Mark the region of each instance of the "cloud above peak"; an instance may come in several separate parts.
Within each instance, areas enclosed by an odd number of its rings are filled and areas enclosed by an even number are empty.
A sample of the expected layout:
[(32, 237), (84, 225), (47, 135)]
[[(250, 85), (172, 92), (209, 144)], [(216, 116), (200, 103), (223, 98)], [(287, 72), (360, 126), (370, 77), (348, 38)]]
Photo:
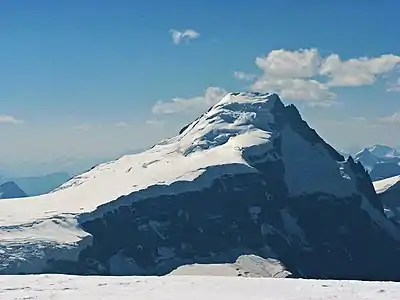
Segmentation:
[(224, 96), (228, 93), (225, 89), (218, 87), (208, 87), (205, 91), (204, 95), (196, 97), (182, 98), (174, 98), (169, 101), (159, 101), (153, 106), (152, 111), (153, 114), (172, 114), (190, 112), (199, 112), (204, 110), (216, 103)]
[[(273, 91), (278, 93), (284, 98), (290, 100), (298, 100), (307, 101), (312, 105), (321, 105), (328, 106), (334, 103), (336, 95), (331, 89), (335, 87), (355, 87), (359, 86), (370, 85), (376, 82), (380, 76), (392, 72), (400, 63), (400, 57), (392, 54), (387, 54), (371, 58), (363, 57), (353, 58), (346, 60), (342, 60), (338, 54), (333, 54), (323, 57), (315, 47), (310, 49), (288, 50), (281, 49), (277, 50), (273, 50), (266, 55), (255, 59), (255, 63), (258, 68), (262, 70), (262, 74), (258, 75), (248, 74), (242, 72), (236, 71), (234, 76), (242, 80), (253, 81), (250, 87), (253, 90), (267, 92)], [(395, 84), (388, 89), (394, 92), (399, 85)]]
[(172, 39), (174, 44), (179, 44), (183, 41), (189, 42), (189, 40), (195, 39), (199, 37), (200, 35), (199, 33), (192, 29), (188, 29), (181, 31), (175, 29), (171, 29), (169, 32), (171, 33)]
[(319, 71), (320, 75), (324, 75), (328, 76), (328, 86), (340, 86), (344, 87), (349, 86), (357, 86), (370, 85), (376, 82), (378, 76), (394, 70), (397, 64), (400, 64), (400, 56), (398, 56), (391, 54), (382, 55), (378, 57), (370, 58), (365, 57), (355, 58), (343, 61), (340, 58), (338, 54), (331, 54), (322, 63)]
[(396, 112), (392, 114), (392, 115), (380, 118), (379, 121), (380, 123), (391, 124), (400, 124), (400, 112)]
[(302, 49), (295, 51), (290, 51), (281, 49), (279, 50), (273, 50), (264, 57), (257, 57), (255, 61), (256, 65), (267, 75), (270, 77), (279, 78), (305, 78), (312, 77), (318, 73), (318, 70), (321, 60), (317, 49), (311, 48), (313, 49)]

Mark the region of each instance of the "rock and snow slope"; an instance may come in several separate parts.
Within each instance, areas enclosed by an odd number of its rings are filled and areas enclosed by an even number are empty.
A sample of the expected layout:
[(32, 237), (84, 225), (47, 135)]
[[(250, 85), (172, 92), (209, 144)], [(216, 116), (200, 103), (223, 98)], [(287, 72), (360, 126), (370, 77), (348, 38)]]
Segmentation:
[(98, 277), (86, 276), (40, 275), (38, 276), (0, 276), (0, 296), (2, 300), (33, 299), (53, 300), (70, 299), (91, 300), (95, 299), (112, 300), (139, 299), (154, 300), (167, 299), (182, 300), (190, 298), (192, 300), (217, 299), (226, 300), (312, 300), (329, 299), (352, 300), (400, 300), (400, 284), (391, 282), (369, 282), (314, 280), (290, 279), (242, 278), (222, 277), (176, 276), (154, 277)]
[(56, 272), (75, 274), (152, 275), (166, 274), (183, 264), (204, 263), (233, 263), (241, 254), (254, 254), (262, 257), (278, 259), (295, 276), (323, 278), (386, 279), (400, 280), (397, 264), (400, 244), (399, 229), (386, 216), (368, 175), (360, 164), (354, 162), (352, 158), (346, 160), (318, 136), (303, 120), (294, 106), (284, 106), (276, 94), (242, 93), (230, 93), (208, 111), (183, 129), (177, 136), (161, 142), (145, 152), (100, 165), (66, 183), (52, 193), (38, 197), (0, 201), (0, 273), (23, 273)]

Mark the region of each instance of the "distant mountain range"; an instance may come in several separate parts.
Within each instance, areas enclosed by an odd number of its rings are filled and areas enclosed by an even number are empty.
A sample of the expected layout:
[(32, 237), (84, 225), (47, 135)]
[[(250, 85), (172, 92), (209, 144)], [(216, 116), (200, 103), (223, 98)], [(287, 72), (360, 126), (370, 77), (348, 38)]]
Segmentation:
[(16, 183), (12, 181), (9, 181), (2, 184), (0, 184), (0, 199), (18, 198), (27, 197), (27, 195)]
[[(29, 174), (34, 174), (31, 176), (18, 176), (22, 171), (20, 166), (8, 166), (8, 168), (0, 169), (0, 184), (12, 181), (22, 189), (29, 196), (36, 196), (50, 192), (58, 187), (70, 179), (75, 175), (85, 172), (94, 166), (107, 161), (114, 160), (123, 156), (126, 155), (138, 153), (145, 149), (136, 149), (134, 150), (128, 150), (109, 157), (103, 157), (81, 158), (68, 157), (51, 162), (52, 161), (41, 164), (27, 163), (28, 165), (31, 164)], [(44, 175), (35, 175), (34, 170), (38, 169), (43, 171), (48, 169), (55, 170), (55, 166), (59, 168), (59, 170), (64, 170), (57, 172), (50, 172)]]
[[(69, 180), (71, 176), (69, 174), (62, 172), (54, 173), (41, 176), (20, 177), (10, 178), (5, 177), (0, 179), (0, 184), (3, 183), (5, 184), (11, 182), (13, 183), (26, 193), (29, 196), (34, 196), (44, 194), (49, 192), (53, 190), (65, 182)], [(12, 197), (6, 197), (9, 198), (14, 198)]]
[(357, 153), (353, 155), (354, 160), (361, 163), (368, 172), (370, 176), (373, 181), (380, 180), (394, 176), (400, 175), (400, 149), (387, 146), (383, 145), (375, 145), (369, 148), (365, 148)]

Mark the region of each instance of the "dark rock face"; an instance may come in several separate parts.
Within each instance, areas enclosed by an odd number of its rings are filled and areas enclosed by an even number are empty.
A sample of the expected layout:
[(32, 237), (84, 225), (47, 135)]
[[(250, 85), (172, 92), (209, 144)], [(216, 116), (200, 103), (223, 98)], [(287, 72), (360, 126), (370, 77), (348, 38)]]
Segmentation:
[[(378, 215), (383, 216), (384, 222), (391, 223), (384, 216), (382, 204), (375, 193), (369, 176), (361, 165), (350, 159), (345, 163), (343, 157), (321, 139), (301, 118), (295, 106), (277, 105), (275, 113), (276, 125), (281, 128), (288, 126), (309, 142), (321, 144), (330, 156), (352, 170), (358, 193), (342, 199), (323, 191), (292, 197), (284, 180), (285, 166), (282, 160), (251, 164), (257, 169), (258, 173), (224, 176), (214, 181), (210, 187), (201, 190), (172, 195), (149, 197), (141, 201), (134, 201), (134, 194), (122, 197), (113, 202), (129, 203), (87, 221), (83, 215), (80, 221), (85, 230), (93, 235), (93, 244), (82, 251), (76, 263), (57, 260), (49, 262), (46, 272), (56, 272), (78, 274), (125, 275), (129, 274), (146, 275), (164, 275), (180, 265), (199, 262), (208, 263), (234, 262), (240, 254), (252, 253), (264, 257), (277, 257), (294, 276), (309, 278), (353, 279), (372, 280), (400, 280), (399, 264), (400, 244), (384, 228), (377, 225), (362, 207), (362, 195), (366, 198)], [(274, 147), (275, 155), (279, 157), (281, 139), (277, 138)], [(261, 160), (247, 156), (248, 163)], [(100, 208), (106, 211), (112, 204), (107, 204)], [(173, 185), (194, 183), (177, 183)], [(159, 186), (153, 189), (164, 189)], [(206, 171), (202, 176), (208, 176)]]
[(18, 198), (27, 197), (27, 195), (23, 190), (19, 188), (19, 186), (12, 181), (8, 181), (10, 182), (6, 182), (0, 185), (0, 199), (14, 198)]
[(390, 211), (389, 216), (389, 218), (400, 225), (400, 182), (398, 182), (385, 191), (379, 194), (378, 196), (384, 207)]
[(387, 178), (389, 178), (400, 174), (400, 165), (396, 162), (389, 162), (385, 163), (380, 163), (376, 165), (375, 166), (371, 171), (370, 174), (371, 179), (375, 181), (380, 180)]

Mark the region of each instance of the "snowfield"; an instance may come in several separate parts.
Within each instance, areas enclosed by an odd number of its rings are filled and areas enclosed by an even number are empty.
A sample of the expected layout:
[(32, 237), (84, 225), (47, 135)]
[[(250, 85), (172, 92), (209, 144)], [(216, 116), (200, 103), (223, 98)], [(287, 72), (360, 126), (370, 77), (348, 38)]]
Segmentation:
[(378, 195), (385, 192), (392, 187), (397, 184), (400, 180), (400, 175), (396, 176), (373, 182), (374, 187)]
[(105, 277), (50, 275), (31, 275), (29, 276), (0, 276), (0, 299), (5, 300), (30, 299), (57, 300), (83, 299), (92, 300), (102, 299), (119, 300), (129, 299), (152, 300), (182, 300), (186, 299), (197, 300), (211, 299), (220, 300), (320, 300), (336, 299), (345, 300), (400, 300), (400, 283), (380, 282), (339, 281), (319, 280), (281, 279), (199, 276), (132, 277)]
[(292, 274), (277, 260), (271, 259), (267, 259), (254, 255), (240, 255), (235, 263), (213, 264), (195, 264), (183, 265), (172, 271), (169, 275), (182, 275), (211, 276), (235, 276), (233, 277), (241, 276), (245, 277), (284, 278)]
[(385, 206), (385, 212), (388, 217), (400, 222), (400, 201), (399, 197), (400, 193), (399, 194), (400, 182), (400, 175), (396, 176), (373, 182), (374, 188)]

